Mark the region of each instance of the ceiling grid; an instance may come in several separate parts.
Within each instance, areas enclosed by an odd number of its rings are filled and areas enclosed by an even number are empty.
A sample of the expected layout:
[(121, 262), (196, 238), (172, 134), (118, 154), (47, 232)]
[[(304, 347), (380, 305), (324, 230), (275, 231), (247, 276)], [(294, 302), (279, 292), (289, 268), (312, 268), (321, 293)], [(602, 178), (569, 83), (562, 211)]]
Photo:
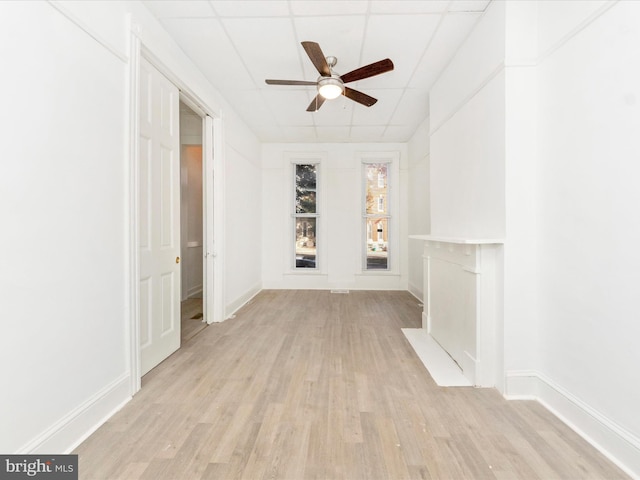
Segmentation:
[[(142, 0), (186, 54), (262, 142), (407, 142), (428, 114), (428, 95), (430, 89), (485, 10), (491, 0)], [(324, 55), (337, 57), (336, 71), (341, 74), (389, 57), (394, 63), (394, 71), (348, 83), (350, 87), (379, 100), (368, 108), (345, 97), (325, 101), (317, 112), (307, 112), (306, 108), (317, 93), (315, 85), (287, 86), (265, 84), (264, 79), (279, 79), (317, 81), (318, 73), (301, 45), (302, 41), (318, 42)]]

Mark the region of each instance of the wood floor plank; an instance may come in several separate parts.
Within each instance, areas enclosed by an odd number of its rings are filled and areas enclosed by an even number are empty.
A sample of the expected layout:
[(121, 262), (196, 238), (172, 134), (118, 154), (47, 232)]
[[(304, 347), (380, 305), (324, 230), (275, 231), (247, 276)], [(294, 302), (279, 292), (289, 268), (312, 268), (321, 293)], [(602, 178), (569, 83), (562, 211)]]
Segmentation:
[(240, 403), (224, 430), (219, 431), (217, 444), (211, 454), (210, 463), (229, 463), (238, 443), (243, 431), (248, 428), (251, 424), (250, 420), (254, 405), (249, 403)]
[(388, 472), (385, 460), (385, 453), (383, 449), (383, 443), (381, 440), (376, 422), (377, 414), (366, 412), (361, 413), (364, 442), (360, 445), (361, 459), (361, 463), (365, 469), (364, 474), (365, 478), (392, 478), (394, 472)]
[(624, 473), (535, 401), (505, 401), (496, 390), (466, 387), (438, 388), (400, 330), (421, 326), (421, 305), (410, 293), (398, 291), (353, 291), (347, 294), (333, 294), (328, 291), (297, 291), (264, 290), (240, 310), (233, 319), (211, 325), (187, 341), (183, 347), (143, 378), (143, 388), (130, 402), (76, 449), (79, 458), (81, 479), (111, 480), (116, 479), (298, 479), (485, 479), (489, 480), (584, 479), (625, 479)]

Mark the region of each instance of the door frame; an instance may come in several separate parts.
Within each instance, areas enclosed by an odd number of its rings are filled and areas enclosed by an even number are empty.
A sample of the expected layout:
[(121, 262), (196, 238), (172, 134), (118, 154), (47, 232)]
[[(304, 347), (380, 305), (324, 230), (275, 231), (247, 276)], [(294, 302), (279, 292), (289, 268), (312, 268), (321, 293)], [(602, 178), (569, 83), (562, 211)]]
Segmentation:
[(125, 234), (127, 246), (126, 262), (128, 274), (125, 280), (126, 309), (128, 328), (128, 361), (131, 396), (135, 395), (141, 388), (139, 295), (140, 261), (138, 249), (139, 203), (139, 114), (141, 57), (143, 57), (171, 81), (180, 90), (180, 96), (190, 107), (203, 114), (203, 205), (204, 276), (203, 293), (207, 323), (224, 321), (224, 286), (223, 279), (224, 269), (223, 256), (219, 253), (224, 251), (224, 144), (221, 115), (199, 97), (188, 85), (145, 46), (140, 37), (140, 28), (132, 22), (130, 30), (130, 42), (128, 100), (128, 154), (126, 158), (125, 172), (127, 176), (125, 188)]

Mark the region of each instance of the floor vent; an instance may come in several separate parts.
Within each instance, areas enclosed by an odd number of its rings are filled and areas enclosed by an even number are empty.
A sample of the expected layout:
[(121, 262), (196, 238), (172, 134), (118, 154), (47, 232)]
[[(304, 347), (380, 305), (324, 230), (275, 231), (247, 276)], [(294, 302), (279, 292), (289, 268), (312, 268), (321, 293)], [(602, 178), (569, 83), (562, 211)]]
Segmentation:
[(348, 294), (349, 292), (349, 290), (347, 289), (331, 289), (331, 293), (344, 294)]

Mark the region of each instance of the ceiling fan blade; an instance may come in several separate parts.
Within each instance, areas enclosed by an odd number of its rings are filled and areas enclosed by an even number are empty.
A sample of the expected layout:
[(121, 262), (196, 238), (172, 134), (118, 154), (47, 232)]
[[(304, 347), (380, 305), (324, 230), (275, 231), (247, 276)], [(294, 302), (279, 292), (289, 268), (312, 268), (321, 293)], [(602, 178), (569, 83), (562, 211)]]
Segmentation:
[(355, 81), (381, 74), (393, 70), (394, 68), (393, 62), (388, 58), (359, 68), (345, 74), (340, 77), (343, 82), (346, 83)]
[(368, 107), (374, 105), (377, 101), (377, 99), (370, 96), (359, 91), (352, 89), (348, 87), (344, 87), (344, 95), (349, 98), (359, 103)]
[(322, 51), (318, 43), (314, 42), (306, 41), (301, 42), (301, 43), (307, 54), (318, 71), (322, 76), (331, 76), (331, 72), (330, 68)]
[(321, 107), (325, 100), (326, 99), (319, 94), (316, 95), (316, 96), (309, 105), (306, 111), (310, 112), (314, 112), (318, 110)]
[(280, 80), (266, 79), (265, 82), (270, 85), (293, 85), (310, 86), (314, 86), (318, 83), (317, 82), (309, 81), (287, 80)]

